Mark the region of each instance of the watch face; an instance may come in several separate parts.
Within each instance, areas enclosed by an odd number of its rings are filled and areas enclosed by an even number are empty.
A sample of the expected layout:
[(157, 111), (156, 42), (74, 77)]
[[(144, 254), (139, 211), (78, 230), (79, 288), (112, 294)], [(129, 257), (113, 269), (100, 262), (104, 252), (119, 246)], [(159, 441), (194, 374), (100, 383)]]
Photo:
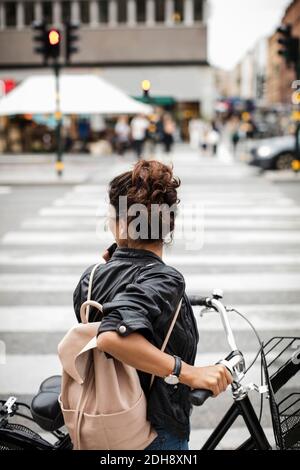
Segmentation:
[(164, 378), (165, 382), (170, 385), (175, 385), (179, 383), (179, 380), (177, 376), (172, 374)]

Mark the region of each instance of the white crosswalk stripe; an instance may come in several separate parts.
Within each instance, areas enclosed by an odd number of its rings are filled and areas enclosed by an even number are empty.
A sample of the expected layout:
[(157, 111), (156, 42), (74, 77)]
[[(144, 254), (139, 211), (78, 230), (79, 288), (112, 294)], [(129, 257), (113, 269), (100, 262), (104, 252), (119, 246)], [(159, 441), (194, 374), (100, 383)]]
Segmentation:
[[(250, 230), (264, 229), (293, 230), (300, 229), (300, 222), (292, 217), (289, 219), (281, 220), (274, 220), (274, 218), (270, 218), (264, 217), (260, 219), (256, 219), (254, 224), (253, 219), (245, 217), (241, 218), (209, 218), (205, 217), (205, 229), (230, 229), (241, 230), (245, 229)], [(78, 219), (75, 217), (62, 218), (58, 217), (45, 217), (41, 218), (33, 218), (26, 220), (21, 224), (23, 229), (31, 230), (34, 229), (61, 230), (59, 229), (70, 230), (74, 230), (78, 229)], [(88, 227), (91, 230), (95, 229), (104, 220), (96, 217), (85, 217), (80, 219), (80, 227), (84, 229)], [(192, 217), (187, 217), (181, 218), (179, 215), (176, 221), (176, 226), (183, 222), (185, 228), (193, 228), (195, 223)]]
[[(12, 306), (0, 307), (0, 323), (2, 332), (15, 332), (18, 324), (18, 332), (50, 332), (54, 330), (63, 334), (66, 330), (74, 325), (75, 317), (72, 306), (61, 305), (47, 306), (26, 305), (21, 308), (18, 306)], [(287, 320), (291, 323), (293, 328), (300, 330), (300, 304), (286, 305), (277, 305), (264, 304), (260, 305), (238, 305), (239, 310), (247, 314), (247, 318), (253, 322), (258, 330), (267, 332), (270, 328), (270, 315), (273, 319), (275, 323), (271, 326), (273, 330), (283, 331), (287, 326)], [(203, 319), (200, 315), (200, 308), (195, 307), (195, 312), (198, 324), (199, 331), (219, 331), (222, 327), (215, 314), (209, 313)], [(238, 317), (231, 314), (231, 320), (232, 328), (236, 328), (240, 331), (249, 330), (249, 325)]]
[[(193, 251), (186, 248), (182, 240), (175, 237), (174, 246), (166, 249), (165, 261), (184, 273), (188, 292), (206, 294), (216, 287), (224, 289), (226, 298), (252, 321), (265, 339), (270, 332), (280, 335), (293, 333), (300, 336), (300, 207), (269, 181), (258, 179), (253, 169), (232, 162), (200, 159), (191, 152), (183, 157), (176, 153), (173, 158), (175, 172), (181, 177), (183, 185), (180, 194), (183, 208), (177, 219), (177, 226), (184, 225), (187, 238), (192, 234), (195, 213), (204, 227), (204, 233), (199, 235), (201, 247)], [(0, 396), (11, 394), (24, 395), (29, 399), (46, 376), (59, 373), (61, 369), (53, 344), (75, 321), (72, 303), (72, 293), (84, 269), (99, 260), (104, 247), (112, 241), (112, 236), (103, 229), (107, 208), (107, 188), (103, 181), (99, 184), (77, 184), (29, 217), (24, 218), (18, 227), (4, 234), (0, 243), (0, 293), (3, 300), (0, 310), (0, 335), (7, 341), (5, 363), (0, 362)], [(199, 308), (194, 309), (200, 333), (199, 351), (196, 364), (212, 364), (227, 353), (217, 341), (222, 331), (220, 319), (213, 313), (200, 317)], [(249, 342), (249, 325), (232, 314), (231, 323), (241, 339), (240, 346), (249, 362), (255, 355), (256, 340)], [(201, 410), (194, 410), (195, 417), (191, 438), (191, 449), (199, 448), (211, 430), (206, 422), (201, 422)], [(228, 448), (234, 447), (247, 432), (238, 423), (221, 446)], [(258, 363), (249, 373), (249, 381), (259, 381), (260, 369)], [(28, 345), (38, 337), (42, 339), (35, 353)], [(9, 194), (11, 187), (2, 187), (0, 194)], [(211, 337), (210, 350), (203, 350), (204, 345)], [(215, 405), (207, 403), (207, 409), (213, 414)], [(228, 392), (225, 399), (226, 406), (231, 402)], [(126, 161), (120, 171), (128, 169)], [(271, 434), (271, 428), (267, 426), (267, 435)], [(193, 165), (192, 175), (188, 168)]]
[[(222, 274), (186, 275), (185, 279), (188, 292), (195, 294), (199, 292), (199, 288), (203, 292), (209, 292), (212, 286), (216, 286), (223, 287), (224, 291), (238, 292), (245, 291), (252, 292), (277, 291), (281, 289), (285, 291), (294, 291), (298, 292), (300, 283), (300, 273), (292, 274), (266, 272), (261, 273), (235, 273), (237, 274), (226, 273)], [(71, 274), (26, 273), (22, 274), (2, 273), (0, 276), (0, 292), (66, 292), (71, 294), (78, 281), (78, 276)]]
[(0, 186), (0, 195), (3, 195), (10, 194), (12, 190), (13, 189), (9, 186), (2, 186), (4, 185)]
[[(225, 267), (236, 266), (266, 266), (281, 265), (296, 266), (300, 265), (300, 255), (296, 254), (260, 255), (244, 255), (243, 253), (239, 255), (200, 255), (196, 254), (179, 256), (167, 254), (164, 259), (166, 263), (177, 267), (221, 266)], [(99, 251), (96, 247), (94, 251), (82, 252), (78, 254), (62, 252), (51, 254), (47, 253), (37, 254), (19, 253), (14, 250), (8, 249), (4, 251), (0, 251), (0, 265), (23, 266), (39, 266), (43, 265), (50, 266), (82, 266), (82, 268), (95, 262), (95, 260), (99, 255)]]
[[(94, 244), (98, 245), (101, 242), (107, 244), (113, 241), (112, 235), (99, 227), (99, 231), (94, 233), (90, 231), (70, 233), (65, 231), (49, 232), (36, 231), (32, 232), (27, 231), (11, 232), (7, 233), (2, 239), (2, 245), (53, 245), (59, 244), (70, 245), (81, 245), (86, 244), (90, 245)], [(199, 226), (199, 233), (196, 229), (195, 233), (189, 230), (186, 234), (189, 240), (204, 244), (244, 244), (255, 243), (262, 244), (266, 243), (287, 244), (291, 243), (300, 244), (300, 232), (294, 231), (277, 231), (273, 230), (256, 232), (242, 231), (204, 231), (203, 236)], [(182, 237), (181, 232), (175, 239)]]

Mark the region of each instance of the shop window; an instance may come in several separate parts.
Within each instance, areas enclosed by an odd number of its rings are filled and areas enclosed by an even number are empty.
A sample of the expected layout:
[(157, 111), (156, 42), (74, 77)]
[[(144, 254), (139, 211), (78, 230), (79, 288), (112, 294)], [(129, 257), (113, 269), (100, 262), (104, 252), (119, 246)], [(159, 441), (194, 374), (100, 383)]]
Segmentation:
[(155, 0), (155, 21), (158, 22), (164, 22), (165, 18), (165, 0)]
[(24, 3), (24, 21), (27, 26), (31, 25), (34, 20), (34, 2), (31, 1), (29, 2)]
[(71, 2), (69, 1), (62, 1), (62, 17), (63, 21), (70, 21), (71, 17)]
[(100, 23), (108, 23), (108, 0), (100, 0), (99, 3), (99, 14), (100, 18), (99, 19)]
[(48, 1), (44, 2), (42, 2), (42, 14), (43, 20), (50, 24), (54, 21), (53, 20), (52, 2)]
[(80, 1), (80, 19), (81, 23), (86, 24), (87, 24), (90, 22), (90, 18), (89, 3), (88, 1)]
[(146, 0), (138, 0), (137, 3), (137, 22), (140, 23), (144, 23), (146, 20)]
[(194, 20), (197, 21), (202, 21), (203, 19), (203, 0), (194, 0)]
[(118, 9), (117, 19), (118, 23), (126, 23), (127, 19), (127, 0), (117, 0), (117, 11)]
[(6, 26), (11, 27), (17, 26), (16, 25), (16, 2), (5, 2), (4, 7), (5, 5), (5, 22)]
[(180, 23), (183, 21), (184, 13), (184, 0), (174, 0), (174, 12), (173, 19), (175, 23)]

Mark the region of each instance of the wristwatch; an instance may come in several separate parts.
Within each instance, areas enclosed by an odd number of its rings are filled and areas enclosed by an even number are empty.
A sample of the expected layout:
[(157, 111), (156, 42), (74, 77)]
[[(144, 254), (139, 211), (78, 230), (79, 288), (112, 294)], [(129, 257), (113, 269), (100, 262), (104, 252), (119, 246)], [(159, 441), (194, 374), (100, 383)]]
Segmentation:
[(182, 363), (181, 358), (177, 356), (173, 356), (175, 360), (175, 364), (173, 372), (164, 378), (164, 380), (167, 384), (172, 385), (177, 385), (179, 382), (179, 378), (181, 371)]

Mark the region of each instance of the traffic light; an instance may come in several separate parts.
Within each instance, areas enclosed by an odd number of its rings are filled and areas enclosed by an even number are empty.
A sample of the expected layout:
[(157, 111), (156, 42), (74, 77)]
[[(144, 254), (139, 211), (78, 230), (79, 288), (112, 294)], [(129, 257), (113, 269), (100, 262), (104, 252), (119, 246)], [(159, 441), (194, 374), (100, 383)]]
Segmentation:
[(45, 63), (47, 59), (47, 35), (46, 24), (44, 21), (40, 22), (36, 21), (32, 23), (32, 28), (37, 34), (33, 36), (33, 40), (35, 44), (34, 51), (34, 52), (43, 56), (44, 60)]
[(76, 44), (79, 40), (80, 38), (78, 34), (76, 34), (76, 32), (79, 28), (80, 27), (79, 23), (72, 22), (68, 20), (65, 24), (66, 40), (66, 49), (65, 53), (66, 57), (66, 63), (69, 63), (71, 55), (76, 54), (79, 50), (79, 49)]
[(34, 22), (31, 28), (39, 33), (33, 37), (33, 41), (38, 45), (34, 48), (34, 52), (43, 56), (44, 61), (45, 65), (50, 57), (55, 60), (59, 59), (60, 51), (61, 36), (59, 31), (55, 28), (47, 28), (46, 22)]
[(59, 30), (55, 29), (56, 28), (52, 28), (47, 31), (47, 52), (48, 52), (47, 56), (52, 58), (54, 59), (58, 59), (60, 54), (60, 50), (61, 36)]
[(282, 25), (276, 30), (281, 36), (277, 41), (282, 48), (278, 50), (278, 54), (284, 57), (285, 60), (288, 65), (293, 64), (297, 66), (299, 59), (299, 38), (292, 36), (291, 24)]

